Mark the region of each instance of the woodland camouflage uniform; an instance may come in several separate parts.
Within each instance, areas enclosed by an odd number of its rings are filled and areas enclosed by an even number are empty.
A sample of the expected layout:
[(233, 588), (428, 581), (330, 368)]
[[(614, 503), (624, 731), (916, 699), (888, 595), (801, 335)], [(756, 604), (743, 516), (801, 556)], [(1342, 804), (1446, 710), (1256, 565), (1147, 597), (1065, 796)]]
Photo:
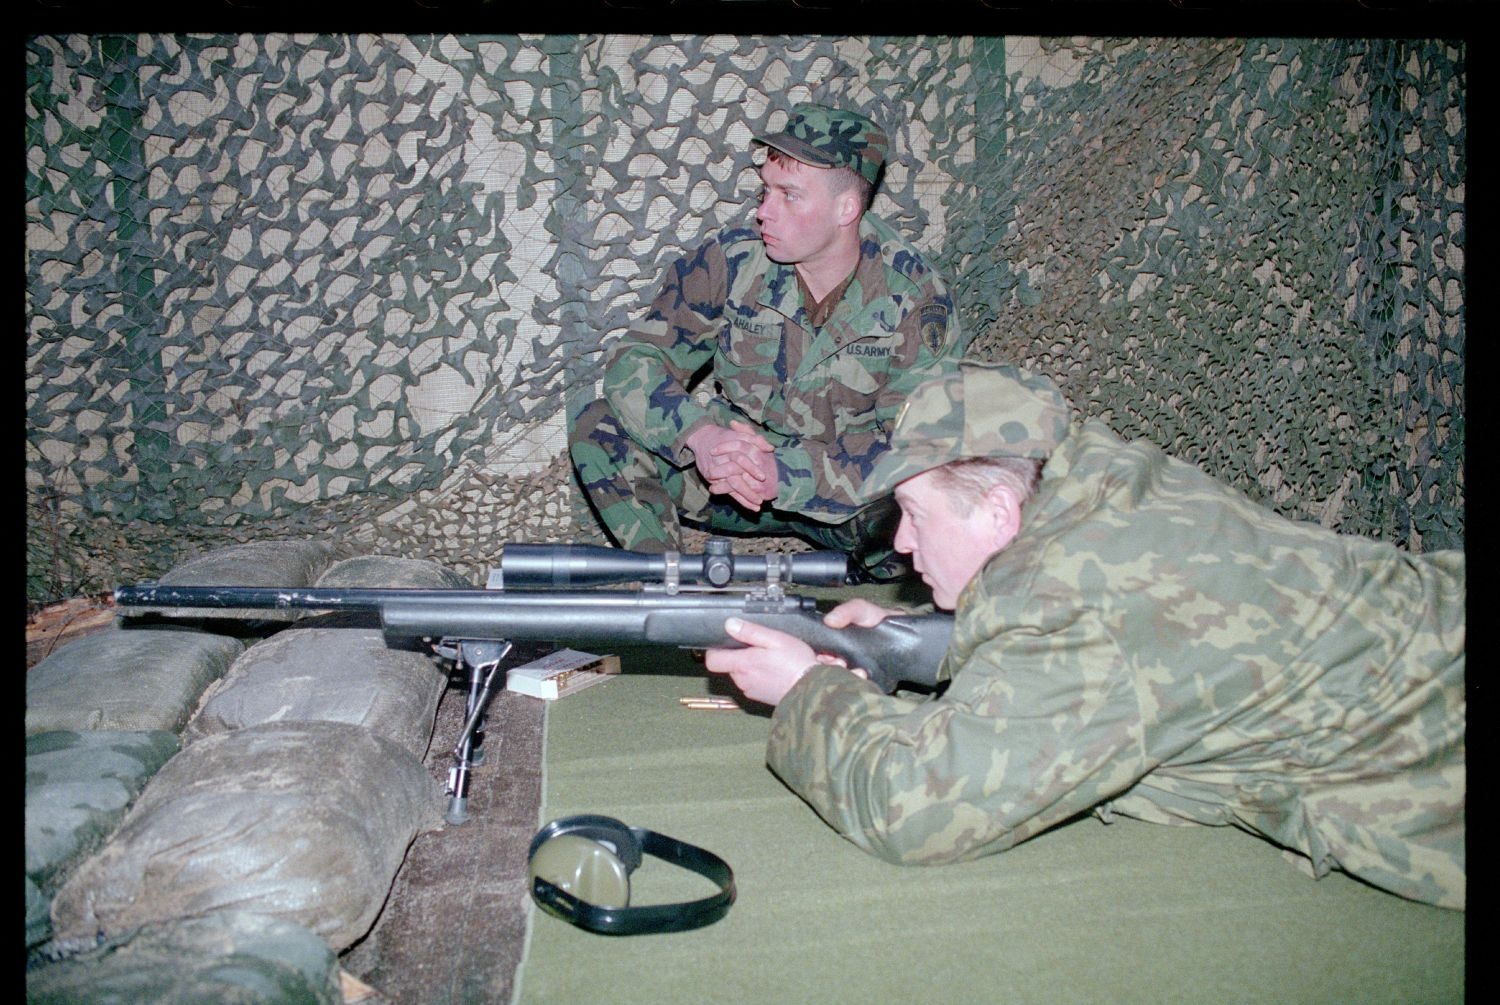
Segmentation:
[[(1232, 825), (1271, 839), (1317, 877), (1337, 868), (1405, 897), (1453, 908), (1465, 906), (1465, 558), (1455, 550), (1413, 556), (1393, 546), (1286, 520), (1142, 440), (1126, 444), (1100, 423), (1074, 429), (1047, 462), (1014, 541), (990, 560), (959, 596), (953, 639), (941, 672), (951, 685), (935, 700), (887, 695), (837, 668), (814, 667), (775, 709), (767, 761), (826, 820), (861, 848), (898, 863), (940, 863), (1000, 852), (1088, 809), (1107, 822), (1115, 813), (1155, 822)], [(967, 415), (959, 379), (921, 392), (893, 435), (893, 458), (911, 452), (943, 463), (973, 445), (936, 451), (921, 429), (955, 425), (997, 431), (1035, 390), (1017, 391), (1019, 371), (1001, 366), (969, 389)], [(879, 491), (915, 472), (887, 464), (871, 488)]]
[[(881, 520), (885, 557), (898, 513), (888, 499), (862, 508), (854, 494), (888, 445), (889, 432), (904, 401), (922, 380), (953, 370), (966, 344), (947, 288), (924, 256), (887, 224), (866, 213), (859, 225), (860, 258), (844, 293), (820, 327), (812, 325), (794, 266), (771, 262), (753, 226), (724, 229), (672, 266), (643, 320), (614, 345), (606, 360), (602, 396), (571, 418), (571, 453), (585, 491), (617, 543), (631, 549), (681, 549), (680, 515), (718, 529), (750, 533), (798, 533), (824, 546), (854, 551), (872, 531), (860, 521)], [(749, 423), (776, 448), (779, 493), (761, 513), (750, 513), (717, 496), (712, 501), (684, 440), (702, 422), (727, 425), (736, 418)], [(863, 147), (862, 134), (819, 127), (818, 106), (800, 106), (786, 133), (762, 139), (811, 158), (808, 149), (874, 179), (883, 157), (884, 136), (877, 149)], [(857, 117), (832, 112), (835, 123)]]

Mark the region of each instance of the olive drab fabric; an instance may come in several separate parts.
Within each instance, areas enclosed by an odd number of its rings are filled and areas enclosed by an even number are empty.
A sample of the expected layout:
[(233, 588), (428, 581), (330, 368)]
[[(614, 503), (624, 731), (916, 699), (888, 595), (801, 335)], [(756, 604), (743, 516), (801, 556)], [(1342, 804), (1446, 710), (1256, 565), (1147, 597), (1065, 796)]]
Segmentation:
[[(952, 372), (967, 345), (947, 287), (924, 256), (886, 223), (866, 214), (859, 224), (860, 258), (844, 294), (821, 327), (812, 327), (794, 266), (771, 262), (753, 226), (723, 230), (669, 268), (659, 292), (641, 321), (612, 347), (605, 365), (602, 401), (589, 403), (571, 418), (571, 452), (582, 486), (618, 543), (627, 549), (665, 543), (678, 548), (675, 506), (691, 518), (705, 513), (710, 498), (683, 440), (701, 422), (749, 421), (776, 449), (779, 481), (774, 509), (831, 525), (847, 521), (860, 509), (859, 487), (888, 446), (888, 434), (905, 400), (923, 380)], [(705, 367), (706, 401), (687, 389)]]
[(1271, 839), (1317, 876), (1337, 868), (1404, 897), (1452, 908), (1465, 906), (1465, 557), (1456, 550), (1414, 556), (1385, 543), (1285, 520), (1146, 442), (1124, 442), (1099, 423), (1076, 430), (1049, 460), (1014, 541), (992, 558), (959, 597), (953, 639), (943, 667), (951, 686), (936, 699), (887, 696), (839, 668), (813, 667), (776, 708), (768, 750), (768, 764), (828, 822), (861, 848), (898, 863), (941, 863), (1002, 851), (1084, 811), (1162, 822), (1235, 826)]
[(782, 131), (754, 138), (754, 142), (776, 148), (798, 160), (818, 167), (847, 168), (856, 172), (873, 185), (885, 160), (889, 140), (884, 131), (868, 118), (855, 112), (805, 102), (794, 107), (790, 119)]

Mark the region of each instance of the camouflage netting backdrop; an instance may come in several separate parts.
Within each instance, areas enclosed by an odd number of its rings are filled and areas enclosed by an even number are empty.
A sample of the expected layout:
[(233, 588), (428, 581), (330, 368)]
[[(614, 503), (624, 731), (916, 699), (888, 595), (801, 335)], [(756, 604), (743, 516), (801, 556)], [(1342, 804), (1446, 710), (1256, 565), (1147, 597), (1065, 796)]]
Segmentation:
[(26, 43), (27, 598), (35, 604), (157, 574), (201, 549), (248, 540), (312, 534), (360, 551), (438, 559), (478, 583), (505, 540), (603, 540), (574, 491), (565, 457), (564, 403), (595, 395), (601, 348), (636, 316), (665, 263), (717, 227), (751, 213), (757, 186), (750, 136), (780, 126), (796, 100), (854, 104), (891, 130), (896, 148), (875, 208), (937, 257), (952, 280), (977, 355), (1017, 361), (1056, 378), (1080, 410), (1195, 462), (1286, 515), (1424, 550), (1463, 546), (1465, 49), (1442, 40), (901, 38), (814, 37), (133, 35), (32, 37)]

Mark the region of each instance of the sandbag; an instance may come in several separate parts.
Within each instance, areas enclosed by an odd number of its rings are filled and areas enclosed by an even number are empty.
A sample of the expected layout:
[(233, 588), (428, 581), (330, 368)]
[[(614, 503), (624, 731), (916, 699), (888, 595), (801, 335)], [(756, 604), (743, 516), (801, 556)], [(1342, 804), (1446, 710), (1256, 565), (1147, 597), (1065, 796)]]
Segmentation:
[(26, 901), (24, 926), (25, 930), (26, 946), (31, 947), (47, 939), (51, 933), (50, 900), (28, 875), (25, 880), (25, 891)]
[(337, 722), (266, 723), (208, 737), (189, 745), (157, 773), (101, 852), (80, 864), (58, 892), (52, 907), (53, 927), (62, 938), (119, 930), (233, 908), (300, 923), (339, 951), (366, 935), (379, 913), (406, 850), (417, 833), (441, 824), (442, 787), (407, 750), (363, 727)]
[(315, 585), (320, 588), (372, 587), (377, 588), (472, 588), (472, 584), (457, 573), (435, 561), (388, 556), (373, 555), (348, 558), (334, 563), (318, 577)]
[(26, 739), (24, 849), (26, 875), (44, 889), (52, 888), (52, 880), (72, 862), (97, 848), (125, 814), (127, 807), (149, 780), (178, 749), (178, 738), (166, 731), (138, 732), (110, 731), (88, 732), (55, 731), (32, 735)]
[(302, 926), (287, 921), (244, 912), (224, 912), (201, 918), (179, 920), (129, 931), (67, 958), (30, 967), (26, 975), (28, 1005), (77, 1005), (82, 1002), (148, 1002), (154, 1005), (249, 1005), (299, 1003), (310, 1005), (342, 1005), (337, 958), (326, 944)]
[[(302, 587), (311, 585), (328, 567), (336, 555), (335, 547), (322, 542), (302, 540), (258, 541), (218, 548), (179, 564), (158, 579), (160, 585), (193, 586)], [(292, 622), (306, 615), (303, 610), (245, 609), (158, 608), (141, 610), (134, 613), (150, 612), (174, 619), (246, 619), (265, 622)]]
[(220, 677), (246, 645), (236, 638), (204, 632), (169, 628), (122, 627), (117, 625), (73, 641), (37, 664), (26, 675), (26, 734), (57, 730), (86, 731), (111, 730), (180, 732), (192, 714), (202, 693), (212, 681)]
[(250, 646), (209, 690), (184, 733), (185, 744), (228, 731), (268, 722), (329, 721), (358, 724), (398, 743), (419, 760), (426, 756), (439, 701), (448, 681), (447, 670), (433, 657), (405, 647), (389, 647), (377, 628), (321, 627), (336, 620), (303, 623)]

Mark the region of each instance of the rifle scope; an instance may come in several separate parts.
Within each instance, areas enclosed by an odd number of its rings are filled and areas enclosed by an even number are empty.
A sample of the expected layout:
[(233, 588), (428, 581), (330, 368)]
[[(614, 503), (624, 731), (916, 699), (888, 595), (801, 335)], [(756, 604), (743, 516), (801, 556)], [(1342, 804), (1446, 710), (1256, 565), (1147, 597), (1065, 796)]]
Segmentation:
[(561, 588), (638, 581), (657, 581), (673, 587), (676, 583), (695, 583), (717, 588), (736, 582), (767, 582), (774, 579), (784, 583), (829, 586), (844, 585), (848, 559), (842, 552), (826, 551), (764, 555), (733, 555), (728, 538), (709, 538), (700, 554), (645, 553), (588, 545), (542, 545), (505, 543), (497, 571), (490, 577), (489, 588)]

